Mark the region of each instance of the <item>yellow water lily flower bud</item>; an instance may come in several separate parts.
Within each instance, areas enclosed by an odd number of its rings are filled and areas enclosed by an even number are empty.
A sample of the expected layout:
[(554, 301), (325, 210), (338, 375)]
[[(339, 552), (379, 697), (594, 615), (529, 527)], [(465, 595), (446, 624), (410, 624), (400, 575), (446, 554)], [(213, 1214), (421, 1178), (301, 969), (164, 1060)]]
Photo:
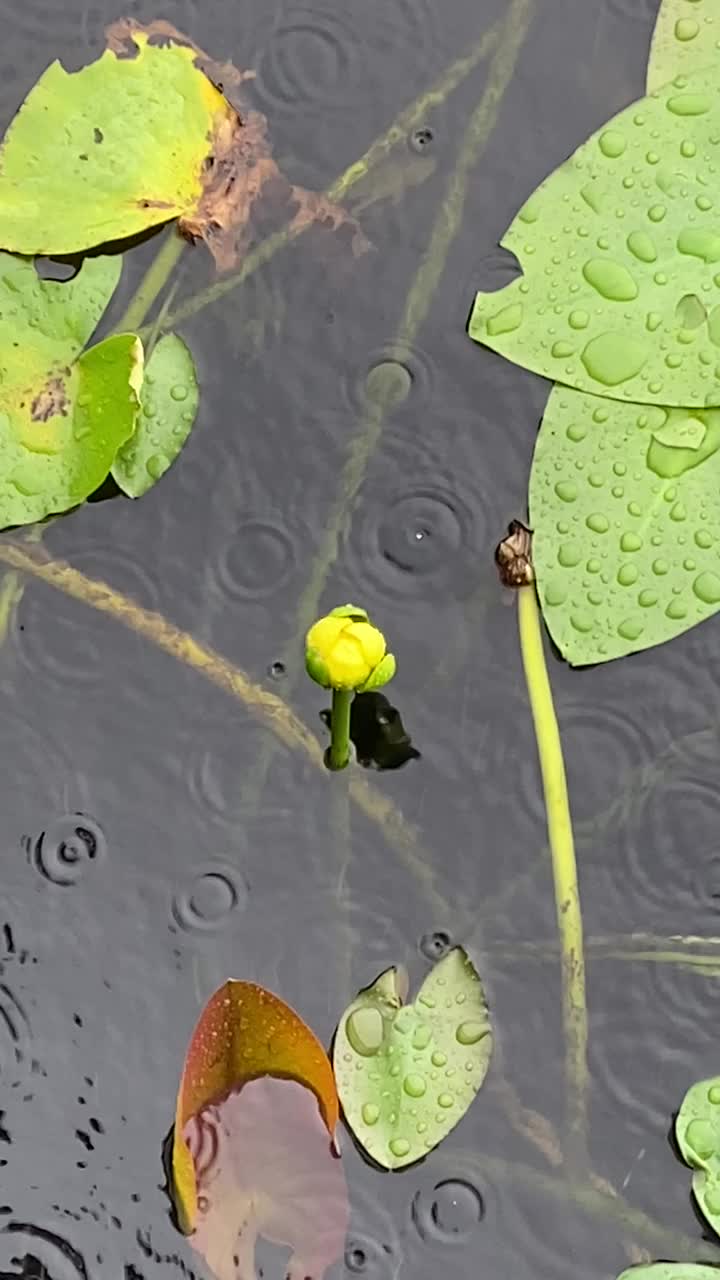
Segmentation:
[(394, 676), (396, 665), (393, 655), (386, 652), (386, 643), (383, 635), (369, 620), (366, 611), (349, 604), (335, 609), (315, 623), (306, 634), (306, 668), (311, 678), (324, 687), (346, 691), (364, 691), (381, 687)]

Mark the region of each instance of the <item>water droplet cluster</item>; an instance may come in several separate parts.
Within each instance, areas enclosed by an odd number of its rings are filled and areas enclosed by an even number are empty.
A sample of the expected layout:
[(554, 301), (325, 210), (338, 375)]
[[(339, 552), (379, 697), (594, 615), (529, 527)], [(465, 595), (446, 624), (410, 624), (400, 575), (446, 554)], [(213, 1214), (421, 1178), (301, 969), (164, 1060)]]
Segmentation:
[[(470, 335), (520, 364), (559, 382), (605, 396), (637, 402), (703, 407), (720, 403), (720, 250), (715, 193), (720, 158), (720, 88), (710, 70), (679, 76), (650, 97), (632, 105), (580, 147), (526, 202), (501, 243), (520, 260), (524, 275), (496, 293), (478, 293), (470, 325)], [(689, 43), (694, 19), (682, 20), (677, 39)]]
[(708, 1080), (702, 1080), (691, 1087), (685, 1096), (676, 1121), (676, 1134), (683, 1158), (695, 1171), (693, 1178), (693, 1192), (699, 1208), (706, 1218), (715, 1229), (720, 1225), (720, 1077)]
[(162, 337), (153, 350), (146, 368), (141, 393), (141, 412), (138, 417), (134, 434), (120, 451), (112, 472), (119, 486), (132, 496), (139, 496), (161, 479), (181, 450), (191, 430), (198, 407), (198, 391), (191, 358), (185, 345), (177, 335), (169, 334)]
[(666, 640), (714, 613), (720, 604), (720, 517), (715, 496), (720, 477), (720, 410), (685, 410), (599, 401), (594, 397), (556, 386), (550, 398), (535, 453), (530, 486), (530, 517), (534, 530), (534, 562), (543, 607), (553, 638), (570, 661), (577, 664), (607, 659)]
[(443, 957), (424, 983), (414, 1004), (397, 1007), (381, 988), (385, 975), (353, 1004), (341, 1022), (335, 1046), (335, 1072), (343, 1107), (354, 1131), (372, 1158), (389, 1168), (416, 1161), (432, 1149), (461, 1118), (484, 1079), (493, 1043), (482, 988), (477, 974), (459, 948)]
[(649, 61), (647, 79), (648, 92), (654, 92), (680, 73), (687, 74), (716, 62), (718, 43), (720, 36), (720, 16), (712, 0), (690, 0), (678, 18), (679, 6), (661, 5), (657, 17)]

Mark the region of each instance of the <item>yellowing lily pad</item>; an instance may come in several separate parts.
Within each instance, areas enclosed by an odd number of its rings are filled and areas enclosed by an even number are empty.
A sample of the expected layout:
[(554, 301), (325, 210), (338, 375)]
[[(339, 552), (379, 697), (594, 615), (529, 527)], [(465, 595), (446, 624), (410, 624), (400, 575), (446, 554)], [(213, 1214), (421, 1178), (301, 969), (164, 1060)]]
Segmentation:
[[(250, 242), (250, 219), (257, 202), (268, 196), (296, 229), (316, 220), (324, 226), (350, 225), (356, 252), (368, 245), (344, 211), (321, 196), (293, 186), (282, 178), (273, 159), (263, 115), (248, 108), (239, 113), (199, 66), (212, 70), (211, 60), (167, 22), (159, 19), (146, 27), (126, 18), (108, 29), (109, 46), (97, 61), (70, 74), (56, 61), (40, 76), (5, 135), (0, 172), (0, 246), (21, 254), (67, 254), (130, 236), (175, 218), (188, 239), (205, 239), (219, 266), (230, 267)], [(253, 75), (225, 64), (218, 70), (227, 91)], [(161, 46), (150, 42), (157, 35), (167, 42)]]
[(675, 1129), (677, 1140), (683, 1159), (693, 1169), (692, 1190), (699, 1209), (715, 1232), (720, 1234), (720, 1076), (698, 1082), (689, 1089), (684, 1098), (676, 1120)]
[(682, 76), (624, 110), (586, 142), (534, 192), (501, 241), (520, 261), (524, 275), (496, 293), (477, 293), (469, 325), (470, 335), (514, 362), (574, 388), (618, 400), (700, 408), (720, 404), (720, 243), (715, 168), (720, 156), (720, 85), (714, 67)]
[(386, 971), (369, 987), (363, 990), (345, 1012), (336, 1031), (333, 1059), (336, 1079), (345, 1118), (358, 1142), (380, 1166), (395, 1170), (421, 1159), (451, 1131), (466, 1112), (485, 1078), (492, 1051), (492, 1034), (481, 980), (464, 949), (455, 948), (435, 966), (423, 983), (414, 1004), (403, 1004), (408, 982), (394, 967)]
[(160, 47), (150, 44), (145, 30), (132, 30), (136, 56), (122, 58), (109, 48), (93, 63), (69, 74), (58, 61), (50, 65), (30, 92), (4, 138), (0, 179), (0, 237), (3, 247), (19, 253), (70, 253), (132, 235), (195, 209), (202, 195), (202, 166), (212, 150), (212, 136), (222, 120), (234, 113), (222, 95), (195, 65), (196, 51), (178, 43)]
[(135, 335), (118, 335), (80, 354), (95, 328), (117, 284), (121, 268), (119, 257), (89, 258), (73, 280), (63, 283), (40, 280), (31, 262), (0, 253), (0, 526), (5, 527), (34, 522), (79, 504), (105, 480), (117, 451), (134, 432), (143, 372), (143, 347)]
[(184, 342), (176, 334), (168, 334), (159, 340), (146, 364), (142, 392), (142, 412), (138, 415), (134, 434), (118, 453), (112, 466), (112, 476), (125, 493), (134, 498), (141, 496), (159, 480), (180, 452), (192, 428), (198, 408), (199, 392), (192, 355)]
[(317, 1098), (324, 1123), (332, 1136), (338, 1119), (339, 1105), (331, 1065), (322, 1045), (298, 1015), (276, 995), (253, 983), (229, 980), (210, 998), (194, 1030), (186, 1056), (177, 1099), (172, 1157), (173, 1193), (181, 1229), (187, 1233), (193, 1230), (197, 1219), (197, 1176), (192, 1154), (184, 1138), (185, 1125), (205, 1107), (218, 1102), (245, 1082), (267, 1075), (293, 1080), (310, 1088)]
[(678, 75), (717, 65), (720, 36), (720, 0), (662, 0), (658, 13), (652, 39), (647, 75), (647, 92), (651, 93)]
[(342, 1257), (350, 1215), (342, 1162), (334, 1151), (314, 1093), (294, 1080), (265, 1077), (250, 1081), (218, 1103), (206, 1107), (186, 1125), (185, 1135), (198, 1175), (198, 1214), (191, 1242), (218, 1280), (255, 1280), (255, 1246), (259, 1237), (292, 1250), (283, 1274), (290, 1280), (321, 1280), (328, 1268)]
[(551, 393), (535, 447), (529, 489), (529, 513), (533, 536), (532, 559), (545, 623), (563, 656), (574, 665), (599, 663), (667, 641), (717, 612), (720, 607), (720, 506), (716, 498), (720, 485), (720, 409), (694, 410), (619, 403), (556, 386)]

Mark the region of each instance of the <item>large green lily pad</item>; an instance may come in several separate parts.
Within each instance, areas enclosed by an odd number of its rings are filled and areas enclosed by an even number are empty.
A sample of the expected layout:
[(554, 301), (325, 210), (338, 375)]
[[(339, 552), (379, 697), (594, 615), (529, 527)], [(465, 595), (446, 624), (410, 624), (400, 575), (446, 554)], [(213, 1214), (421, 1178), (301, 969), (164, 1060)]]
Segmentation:
[(413, 1004), (403, 1005), (407, 982), (394, 967), (386, 971), (369, 987), (363, 990), (345, 1012), (337, 1029), (334, 1047), (334, 1071), (345, 1118), (355, 1137), (371, 1157), (384, 1168), (397, 1169), (417, 1161), (444, 1138), (464, 1115), (485, 1078), (492, 1051), (492, 1034), (481, 980), (464, 949), (455, 948), (427, 975)]
[(49, 66), (27, 96), (5, 137), (0, 175), (0, 244), (17, 253), (70, 253), (136, 234), (147, 228), (196, 211), (203, 192), (203, 164), (213, 148), (213, 134), (236, 114), (195, 63), (196, 50), (174, 43), (161, 47), (149, 43), (147, 31), (120, 24), (120, 35), (128, 37), (136, 57), (119, 57), (110, 47), (93, 63), (69, 74), (58, 61)]
[(720, 606), (720, 410), (671, 409), (605, 400), (558, 386), (552, 390), (536, 443), (529, 488), (529, 514), (533, 535), (533, 560), (544, 619), (556, 645), (573, 666), (602, 662), (669, 640), (716, 612)]
[(31, 262), (0, 253), (0, 527), (30, 523), (77, 505), (98, 487), (106, 477), (119, 447), (132, 435), (138, 410), (143, 367), (142, 343), (133, 335), (118, 335), (80, 354), (103, 312), (118, 281), (121, 265), (119, 258), (99, 257), (87, 260), (73, 281), (62, 283), (40, 280)]
[(199, 390), (192, 355), (182, 339), (173, 333), (159, 339), (146, 364), (142, 392), (142, 411), (138, 416), (135, 432), (118, 453), (112, 467), (112, 474), (119, 487), (131, 497), (140, 497), (158, 481), (179, 454), (192, 428), (198, 408)]
[(675, 1129), (678, 1144), (684, 1160), (693, 1170), (692, 1189), (698, 1207), (714, 1231), (720, 1234), (720, 1076), (698, 1082), (689, 1089), (684, 1098), (676, 1120)]
[(657, 17), (652, 40), (647, 73), (647, 90), (650, 94), (678, 75), (717, 65), (720, 39), (720, 0), (662, 0)]
[(513, 222), (501, 243), (519, 258), (525, 275), (496, 293), (478, 293), (469, 324), (470, 335), (516, 363), (575, 388), (619, 400), (700, 407), (720, 404), (720, 242), (716, 171), (720, 158), (720, 84), (714, 67), (682, 76), (620, 113), (539, 186)]

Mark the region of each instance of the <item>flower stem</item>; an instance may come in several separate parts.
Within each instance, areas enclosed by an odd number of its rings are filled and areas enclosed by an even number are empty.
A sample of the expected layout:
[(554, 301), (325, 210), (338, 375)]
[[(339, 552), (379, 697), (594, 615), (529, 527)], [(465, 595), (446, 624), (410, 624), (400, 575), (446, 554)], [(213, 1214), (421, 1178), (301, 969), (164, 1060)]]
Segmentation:
[(328, 759), (329, 768), (333, 770), (340, 770), (345, 768), (349, 762), (350, 756), (350, 716), (353, 693), (347, 690), (334, 689), (332, 696), (331, 725), (331, 741)]
[(525, 585), (519, 589), (519, 626), (522, 655), (541, 769), (553, 870), (558, 930), (562, 954), (563, 1027), (565, 1035), (568, 1139), (577, 1156), (585, 1153), (587, 1118), (587, 1041), (588, 1037), (582, 919), (573, 836), (562, 748), (545, 659), (535, 588)]

